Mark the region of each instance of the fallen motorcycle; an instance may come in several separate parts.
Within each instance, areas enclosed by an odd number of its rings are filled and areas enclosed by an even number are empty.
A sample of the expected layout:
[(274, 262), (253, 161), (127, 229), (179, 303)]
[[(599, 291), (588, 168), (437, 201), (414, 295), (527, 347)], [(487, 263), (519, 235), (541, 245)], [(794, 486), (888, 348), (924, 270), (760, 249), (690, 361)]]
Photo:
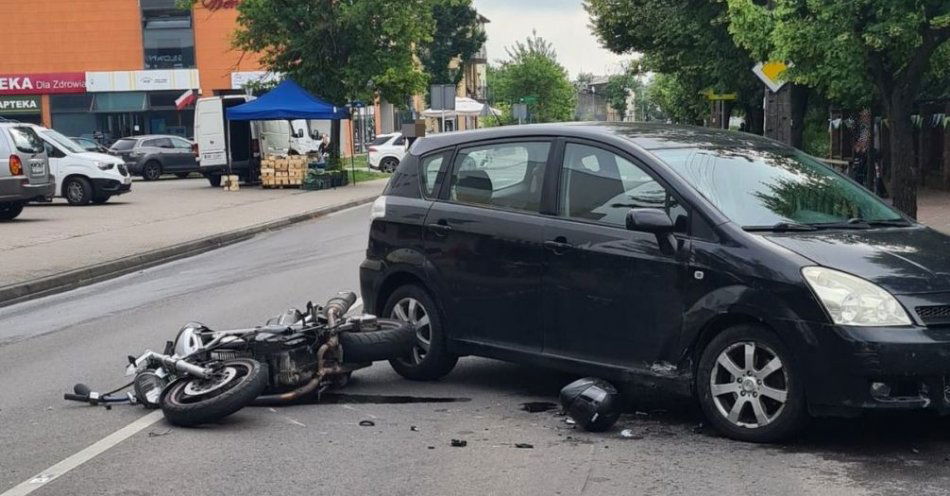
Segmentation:
[[(345, 316), (357, 298), (353, 292), (339, 294), (321, 307), (308, 303), (304, 311), (294, 309), (270, 320), (264, 325), (249, 329), (215, 331), (199, 323), (189, 323), (180, 330), (175, 340), (167, 343), (163, 354), (148, 350), (139, 357), (130, 356), (127, 374), (135, 378), (126, 386), (104, 394), (93, 392), (85, 385), (77, 384), (73, 393), (64, 394), (65, 399), (93, 404), (140, 403), (151, 408), (160, 408), (170, 423), (180, 426), (192, 426), (221, 419), (250, 404), (276, 404), (289, 402), (345, 385), (352, 372), (378, 361), (401, 358), (409, 355), (415, 343), (415, 331), (410, 324), (369, 315)], [(134, 391), (118, 396), (119, 392), (131, 386)]]

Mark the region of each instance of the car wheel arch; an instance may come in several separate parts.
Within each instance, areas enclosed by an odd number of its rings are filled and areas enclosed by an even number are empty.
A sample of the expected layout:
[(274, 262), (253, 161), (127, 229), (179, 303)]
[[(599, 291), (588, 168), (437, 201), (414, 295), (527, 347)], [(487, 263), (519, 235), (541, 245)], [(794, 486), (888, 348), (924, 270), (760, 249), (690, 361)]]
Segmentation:
[(377, 296), (374, 309), (372, 309), (377, 315), (381, 315), (384, 310), (385, 305), (390, 296), (400, 287), (412, 284), (420, 287), (432, 294), (432, 289), (425, 283), (423, 278), (412, 272), (403, 270), (399, 270), (393, 272), (386, 276), (377, 292)]

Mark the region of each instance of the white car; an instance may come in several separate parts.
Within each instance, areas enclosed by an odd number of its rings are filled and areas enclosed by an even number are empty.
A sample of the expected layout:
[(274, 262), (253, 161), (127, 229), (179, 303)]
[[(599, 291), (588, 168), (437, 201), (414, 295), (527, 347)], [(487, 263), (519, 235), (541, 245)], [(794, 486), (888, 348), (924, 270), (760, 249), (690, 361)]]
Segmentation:
[(128, 193), (131, 189), (131, 177), (122, 159), (111, 155), (87, 151), (76, 142), (54, 130), (33, 124), (29, 125), (43, 141), (48, 156), (50, 172), (55, 178), (55, 195), (65, 198), (70, 205), (104, 204), (113, 196)]
[(401, 133), (395, 133), (384, 135), (378, 135), (376, 139), (371, 143), (368, 149), (368, 159), (369, 167), (375, 169), (385, 172), (393, 172), (403, 159), (406, 153), (406, 140)]

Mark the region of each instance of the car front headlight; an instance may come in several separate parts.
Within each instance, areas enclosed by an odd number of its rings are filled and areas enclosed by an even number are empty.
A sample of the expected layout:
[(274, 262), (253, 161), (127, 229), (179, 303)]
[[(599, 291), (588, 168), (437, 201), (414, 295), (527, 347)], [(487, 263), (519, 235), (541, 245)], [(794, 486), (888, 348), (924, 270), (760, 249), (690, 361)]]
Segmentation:
[(95, 164), (100, 170), (105, 171), (113, 169), (116, 165), (112, 163), (105, 163), (97, 161), (96, 160)]
[(839, 271), (823, 267), (807, 267), (802, 270), (802, 275), (831, 317), (834, 323), (840, 325), (872, 327), (873, 326), (907, 326), (912, 324), (907, 313), (893, 295), (876, 285), (864, 279)]

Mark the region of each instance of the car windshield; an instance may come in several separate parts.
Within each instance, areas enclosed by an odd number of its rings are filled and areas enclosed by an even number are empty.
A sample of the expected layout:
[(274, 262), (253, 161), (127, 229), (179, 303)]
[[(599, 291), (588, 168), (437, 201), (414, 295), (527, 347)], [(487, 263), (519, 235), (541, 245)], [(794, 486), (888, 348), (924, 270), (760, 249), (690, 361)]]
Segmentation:
[(43, 129), (40, 133), (44, 139), (46, 139), (71, 153), (82, 153), (88, 151), (73, 140), (52, 129)]
[(796, 150), (739, 148), (720, 148), (710, 149), (697, 147), (658, 150), (654, 153), (734, 222), (746, 228), (794, 224), (817, 226), (861, 221), (872, 222), (902, 221), (902, 216), (871, 193), (845, 178), (818, 160)]
[(125, 151), (133, 149), (137, 140), (131, 139), (120, 139), (113, 144), (111, 148), (112, 151)]

